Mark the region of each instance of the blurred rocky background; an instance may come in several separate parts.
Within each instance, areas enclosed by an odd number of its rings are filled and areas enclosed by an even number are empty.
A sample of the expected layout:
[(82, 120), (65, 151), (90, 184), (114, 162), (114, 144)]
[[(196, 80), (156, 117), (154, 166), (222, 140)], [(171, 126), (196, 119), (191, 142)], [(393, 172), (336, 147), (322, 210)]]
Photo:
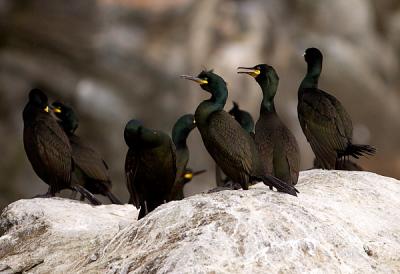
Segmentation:
[[(379, 150), (376, 156), (358, 161), (365, 169), (384, 175), (400, 178), (400, 152), (398, 147), (400, 138), (400, 67), (400, 2), (396, 0), (375, 1), (371, 0), (260, 0), (256, 1), (176, 0), (101, 0), (71, 1), (47, 0), (0, 0), (0, 208), (12, 201), (45, 192), (46, 186), (34, 173), (26, 157), (22, 142), (22, 111), (31, 87), (39, 87), (47, 92), (51, 100), (60, 99), (75, 107), (81, 122), (78, 133), (100, 150), (110, 167), (116, 194), (126, 201), (128, 196), (125, 185), (124, 162), (127, 149), (123, 140), (123, 129), (127, 121), (134, 117), (143, 121), (147, 126), (169, 131), (179, 115), (194, 111), (199, 102), (209, 96), (197, 86), (179, 78), (179, 74), (197, 74), (203, 67), (212, 68), (227, 80), (230, 93), (226, 108), (231, 108), (231, 100), (237, 101), (257, 119), (261, 95), (258, 85), (249, 77), (236, 74), (236, 67), (268, 62), (276, 68), (280, 76), (280, 84), (276, 101), (278, 112), (296, 136), (301, 148), (303, 169), (311, 168), (313, 155), (297, 121), (297, 89), (306, 69), (302, 54), (305, 48), (312, 46), (320, 47), (325, 57), (320, 86), (340, 99), (353, 119), (355, 142), (372, 144)], [(190, 166), (196, 169), (207, 169), (208, 173), (197, 178), (185, 188), (185, 194), (190, 195), (214, 187), (214, 165), (204, 148), (198, 133), (194, 131), (190, 138), (191, 157)]]

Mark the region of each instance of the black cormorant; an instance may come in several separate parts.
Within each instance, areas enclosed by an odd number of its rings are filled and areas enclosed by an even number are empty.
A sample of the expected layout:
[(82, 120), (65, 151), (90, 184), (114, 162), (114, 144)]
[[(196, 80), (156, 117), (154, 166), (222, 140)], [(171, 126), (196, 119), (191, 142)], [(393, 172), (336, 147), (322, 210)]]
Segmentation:
[(267, 175), (260, 160), (256, 146), (253, 139), (240, 125), (232, 116), (223, 110), (228, 94), (226, 83), (221, 77), (211, 71), (203, 71), (196, 77), (183, 75), (183, 78), (197, 82), (205, 90), (211, 94), (211, 98), (202, 102), (197, 108), (195, 114), (196, 123), (206, 148), (217, 164), (222, 170), (232, 181), (241, 185), (244, 190), (247, 190), (250, 182), (257, 181), (263, 181), (266, 185), (275, 187), (279, 191), (285, 192), (293, 195), (297, 195), (297, 190), (292, 186), (272, 176)]
[(336, 163), (346, 157), (351, 156), (358, 158), (365, 155), (373, 155), (376, 149), (368, 145), (358, 145), (352, 143), (353, 128), (351, 119), (341, 103), (333, 96), (323, 91), (318, 88), (318, 81), (321, 73), (323, 57), (321, 52), (315, 48), (308, 48), (305, 52), (304, 58), (307, 64), (307, 72), (298, 90), (298, 116), (303, 131), (315, 155), (317, 160), (323, 169), (335, 169)]
[(274, 100), (277, 90), (279, 82), (279, 78), (274, 68), (266, 64), (260, 64), (250, 68), (242, 67), (238, 68), (246, 71), (240, 71), (237, 73), (244, 73), (254, 77), (257, 82), (260, 86), (263, 94), (263, 97), (260, 109), (260, 115), (255, 127), (255, 141), (257, 146), (263, 163), (268, 173), (290, 184), (295, 185), (298, 180), (300, 165), (300, 161), (299, 148), (296, 139), (292, 133), (280, 119), (275, 109)]

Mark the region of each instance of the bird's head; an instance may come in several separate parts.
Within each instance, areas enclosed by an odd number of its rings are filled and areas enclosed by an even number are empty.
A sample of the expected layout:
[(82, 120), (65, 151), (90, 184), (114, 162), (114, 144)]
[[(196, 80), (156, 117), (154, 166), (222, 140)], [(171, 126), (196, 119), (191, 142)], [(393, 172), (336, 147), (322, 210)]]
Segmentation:
[(246, 74), (251, 76), (255, 78), (256, 82), (265, 79), (272, 79), (279, 80), (279, 78), (275, 70), (272, 66), (265, 64), (259, 64), (253, 67), (238, 67), (238, 69), (241, 70), (237, 72), (240, 74)]
[[(279, 82), (279, 77), (277, 73), (273, 67), (269, 65), (265, 64), (259, 64), (253, 67), (239, 67), (237, 68), (241, 70), (237, 72), (240, 74), (246, 74), (251, 76), (254, 77), (257, 82), (262, 86), (266, 85), (272, 87), (277, 87), (277, 86)], [(274, 96), (276, 92), (276, 88), (272, 88), (271, 92), (272, 91), (273, 92), (272, 96)]]
[(45, 94), (44, 92), (39, 89), (35, 88), (36, 89), (32, 89), (29, 94), (29, 102), (36, 107), (46, 112), (49, 112), (48, 102), (48, 98)]
[(182, 75), (181, 78), (193, 81), (199, 84), (202, 89), (212, 94), (222, 86), (226, 86), (226, 84), (223, 78), (213, 72), (213, 70), (203, 70), (197, 77), (193, 76), (186, 75)]
[(305, 60), (308, 65), (312, 65), (317, 63), (321, 63), (323, 58), (323, 56), (320, 50), (316, 48), (309, 48), (304, 52), (304, 56), (303, 54)]
[(186, 169), (182, 175), (183, 179), (183, 183), (186, 184), (190, 182), (193, 178), (194, 174), (193, 176), (193, 171), (191, 169), (187, 168)]
[(59, 101), (56, 101), (52, 103), (51, 109), (52, 111), (58, 119), (60, 119), (65, 130), (66, 130), (73, 133), (77, 128), (79, 123), (79, 120), (73, 109), (69, 106), (66, 105)]
[(124, 131), (124, 138), (127, 145), (129, 146), (130, 143), (133, 142), (138, 139), (140, 135), (143, 128), (143, 124), (139, 120), (131, 119), (126, 125)]

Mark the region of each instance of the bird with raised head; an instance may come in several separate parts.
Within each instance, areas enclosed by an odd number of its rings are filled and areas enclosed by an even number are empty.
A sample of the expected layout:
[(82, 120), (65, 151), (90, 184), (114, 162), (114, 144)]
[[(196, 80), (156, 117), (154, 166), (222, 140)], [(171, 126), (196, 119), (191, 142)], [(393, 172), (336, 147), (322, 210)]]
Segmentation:
[(298, 94), (298, 117), (303, 131), (312, 149), (321, 168), (326, 169), (335, 169), (337, 160), (340, 161), (347, 157), (351, 156), (358, 158), (362, 156), (371, 155), (375, 154), (375, 148), (368, 145), (353, 144), (352, 138), (353, 136), (353, 128), (351, 119), (347, 112), (339, 100), (330, 94), (318, 88), (318, 83), (322, 69), (323, 56), (320, 50), (316, 48), (308, 48), (305, 52), (304, 57), (307, 67), (307, 72), (299, 87)]
[(196, 123), (193, 114), (185, 114), (178, 119), (175, 123), (172, 130), (172, 139), (176, 149), (176, 161), (177, 173), (175, 182), (172, 190), (170, 200), (180, 200), (184, 198), (183, 189), (184, 185), (188, 183), (192, 180), (193, 176), (198, 175), (204, 172), (204, 171), (193, 172), (191, 169), (187, 168), (188, 161), (190, 156), (189, 149), (187, 145), (187, 139), (191, 131), (196, 127)]
[(157, 207), (170, 199), (170, 195), (177, 173), (176, 163), (175, 146), (169, 136), (164, 132), (147, 128), (138, 120), (130, 120), (127, 124), (124, 131), (124, 139), (129, 149), (126, 156), (125, 169), (127, 185), (130, 195), (129, 202), (133, 204), (138, 208), (140, 207), (139, 220)]
[(181, 75), (182, 78), (193, 81), (199, 84), (201, 88), (211, 94), (211, 98), (205, 100), (199, 104), (195, 112), (196, 125), (201, 135), (204, 145), (211, 156), (222, 170), (232, 181), (241, 185), (242, 189), (247, 190), (250, 183), (257, 181), (262, 181), (267, 185), (275, 188), (279, 191), (293, 195), (297, 195), (297, 191), (295, 187), (267, 174), (264, 169), (255, 144), (253, 139), (232, 116), (223, 110), (227, 99), (228, 93), (227, 87), (225, 81), (218, 75), (210, 71), (202, 71), (197, 77), (185, 75)]
[(111, 191), (112, 183), (109, 176), (108, 166), (100, 154), (89, 144), (75, 133), (76, 129), (78, 128), (79, 122), (78, 116), (72, 108), (58, 101), (57, 101), (52, 104), (52, 110), (53, 112), (59, 120), (59, 124), (64, 130), (68, 137), (72, 150), (72, 156), (75, 166), (72, 176), (72, 184), (81, 185), (93, 194), (100, 194), (109, 198), (112, 203), (117, 204), (122, 204), (119, 200)]
[(260, 115), (255, 127), (255, 142), (258, 148), (260, 155), (262, 161), (268, 174), (275, 176), (281, 180), (294, 185), (297, 183), (300, 169), (300, 160), (299, 147), (295, 137), (292, 133), (281, 120), (276, 111), (274, 100), (279, 83), (279, 77), (274, 68), (266, 64), (260, 64), (253, 67), (238, 67), (242, 70), (238, 72), (252, 76), (260, 86), (263, 96), (260, 108)]
[(34, 89), (29, 92), (29, 100), (23, 111), (23, 116), (24, 126), (23, 137), (24, 147), (28, 158), (35, 172), (49, 187), (48, 192), (44, 195), (36, 196), (39, 197), (53, 197), (57, 193), (64, 189), (70, 189), (78, 191), (83, 195), (93, 204), (101, 204), (92, 194), (83, 187), (71, 184), (71, 176), (74, 166), (72, 158), (72, 150), (67, 135), (59, 125), (54, 117), (49, 113), (48, 98), (42, 90)]

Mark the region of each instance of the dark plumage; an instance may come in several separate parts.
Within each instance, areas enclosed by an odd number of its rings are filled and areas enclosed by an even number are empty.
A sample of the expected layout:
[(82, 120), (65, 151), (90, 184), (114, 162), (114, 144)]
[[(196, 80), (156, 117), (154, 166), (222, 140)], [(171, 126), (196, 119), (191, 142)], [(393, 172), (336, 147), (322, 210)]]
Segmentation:
[[(362, 171), (364, 170), (361, 166), (354, 162), (348, 159), (343, 159), (341, 160), (336, 162), (336, 164), (335, 169), (338, 170), (357, 171)], [(314, 164), (313, 168), (315, 169), (319, 169), (321, 168), (321, 164), (316, 160), (318, 159), (314, 159)]]
[(48, 97), (40, 90), (34, 89), (29, 92), (29, 100), (23, 111), (24, 128), (23, 137), (25, 150), (28, 158), (35, 172), (49, 187), (48, 195), (53, 196), (58, 192), (71, 186), (71, 172), (73, 167), (71, 155), (72, 153), (68, 138), (56, 121), (49, 113), (48, 102)]
[(73, 184), (85, 186), (84, 187), (93, 194), (100, 194), (109, 198), (112, 203), (117, 204), (122, 204), (111, 192), (111, 188), (112, 184), (110, 179), (107, 165), (99, 153), (94, 149), (90, 145), (74, 133), (79, 124), (79, 121), (77, 115), (71, 107), (67, 106), (60, 102), (55, 102), (52, 104), (55, 115), (60, 119), (59, 123), (67, 135), (72, 149), (72, 157), (75, 164), (75, 168), (72, 177)]
[(371, 155), (375, 153), (375, 149), (368, 145), (357, 145), (352, 143), (353, 126), (350, 117), (340, 102), (333, 96), (319, 89), (318, 88), (318, 81), (321, 73), (323, 56), (321, 52), (315, 48), (310, 48), (306, 50), (304, 57), (307, 64), (307, 72), (299, 88), (298, 95), (298, 115), (301, 126), (306, 137), (316, 157), (322, 168), (327, 169), (335, 169), (336, 162), (348, 156), (352, 156), (356, 158), (366, 155)]
[(239, 108), (239, 105), (235, 102), (233, 100), (233, 106), (229, 112), (229, 114), (233, 116), (235, 119), (242, 127), (244, 129), (250, 134), (251, 133), (254, 131), (254, 121), (250, 113)]
[(92, 204), (100, 204), (100, 202), (89, 192), (83, 187), (71, 184), (71, 175), (74, 166), (72, 158), (72, 150), (67, 136), (63, 130), (58, 124), (56, 120), (49, 114), (48, 99), (46, 95), (39, 89), (32, 89), (29, 94), (29, 100), (23, 111), (24, 129), (23, 138), (25, 150), (28, 158), (35, 172), (45, 183), (49, 185), (49, 191), (44, 195), (39, 195), (46, 197), (53, 197), (55, 194), (64, 189), (71, 189), (79, 192), (87, 198)]
[[(242, 127), (244, 129), (252, 136), (254, 136), (254, 121), (250, 113), (239, 108), (239, 105), (235, 102), (233, 100), (233, 106), (229, 112), (228, 113), (234, 117), (234, 118)], [(224, 178), (226, 179), (222, 179), (222, 173), (218, 165), (216, 165), (215, 170), (216, 179), (216, 183), (217, 187), (224, 187), (231, 184), (230, 182), (231, 180), (227, 177)], [(238, 186), (233, 186), (230, 187), (236, 188)]]
[(180, 200), (184, 198), (183, 192), (183, 188), (185, 184), (189, 182), (192, 178), (190, 176), (191, 172), (186, 173), (187, 169), (187, 164), (189, 160), (189, 150), (187, 144), (187, 140), (188, 136), (192, 130), (196, 127), (195, 122), (194, 115), (190, 114), (187, 114), (180, 117), (176, 122), (173, 127), (172, 132), (172, 140), (175, 145), (176, 149), (176, 166), (177, 170), (176, 179), (172, 190), (170, 200)]
[(259, 151), (261, 159), (267, 172), (285, 182), (295, 185), (298, 179), (300, 164), (299, 148), (296, 140), (294, 136), (291, 132), (280, 119), (275, 109), (274, 100), (277, 90), (279, 82), (279, 78), (274, 68), (265, 64), (260, 64), (250, 68), (241, 67), (240, 69), (247, 69), (238, 73), (244, 73), (253, 76), (261, 88), (263, 94), (263, 98), (260, 109), (260, 115), (255, 127), (255, 142)]
[(249, 182), (258, 181), (263, 181), (266, 185), (275, 187), (280, 191), (295, 195), (297, 191), (294, 187), (271, 176), (266, 174), (263, 167), (256, 147), (252, 138), (240, 125), (233, 117), (223, 110), (227, 97), (228, 93), (225, 81), (219, 76), (210, 71), (203, 71), (197, 77), (189, 76), (182, 76), (183, 78), (194, 81), (200, 84), (201, 88), (205, 90), (211, 94), (211, 98), (202, 102), (197, 108), (195, 114), (196, 123), (206, 148), (215, 161), (225, 174), (235, 182), (240, 184), (244, 190), (248, 189)]
[(175, 147), (170, 137), (161, 131), (153, 130), (144, 127), (140, 121), (132, 120), (127, 123), (124, 133), (125, 141), (129, 148), (126, 156), (125, 169), (128, 189), (130, 193), (130, 203), (133, 203), (136, 207), (140, 207), (139, 219), (143, 217), (149, 212), (155, 209), (156, 207), (169, 200), (169, 196), (175, 180), (177, 170), (176, 168)]

